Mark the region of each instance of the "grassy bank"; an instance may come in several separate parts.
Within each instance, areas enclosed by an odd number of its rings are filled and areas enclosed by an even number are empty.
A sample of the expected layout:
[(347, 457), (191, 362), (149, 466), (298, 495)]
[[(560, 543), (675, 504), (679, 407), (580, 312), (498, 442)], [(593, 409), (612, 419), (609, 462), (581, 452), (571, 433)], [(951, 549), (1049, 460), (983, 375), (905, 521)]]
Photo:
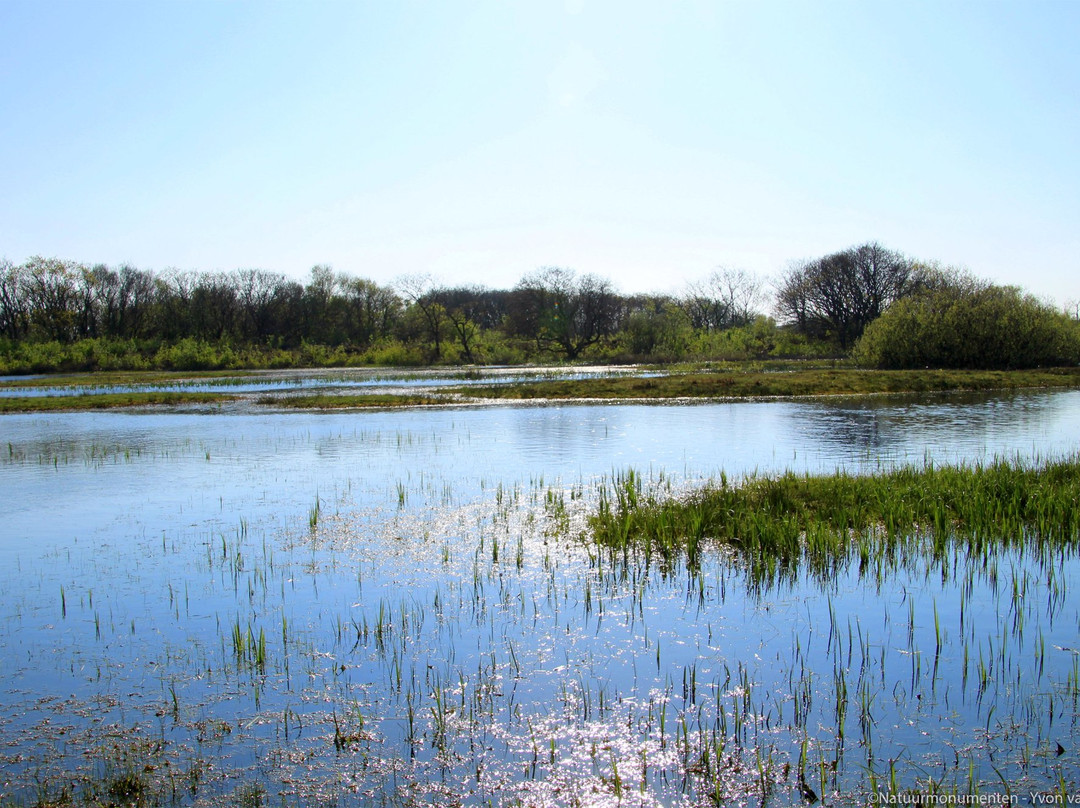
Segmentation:
[(54, 374), (7, 378), (0, 382), (0, 389), (38, 388), (42, 387), (57, 388), (103, 388), (113, 386), (155, 385), (168, 386), (192, 380), (241, 379), (253, 375), (253, 371), (234, 370), (200, 371), (178, 371), (131, 370), (127, 371), (103, 371)]
[(497, 399), (555, 399), (722, 398), (779, 397), (822, 395), (991, 390), (1048, 387), (1080, 387), (1080, 367), (1023, 371), (971, 371), (949, 370), (881, 371), (853, 369), (812, 369), (777, 372), (754, 370), (729, 370), (714, 372), (678, 374), (648, 378), (624, 377), (532, 382), (505, 386), (479, 386), (455, 391), (468, 395)]
[(171, 406), (217, 404), (235, 400), (236, 396), (224, 394), (199, 392), (137, 392), (133, 393), (97, 394), (85, 394), (64, 396), (0, 397), (0, 414), (39, 412), (100, 410), (153, 406)]
[(384, 340), (361, 349), (353, 346), (302, 343), (299, 347), (285, 348), (256, 343), (203, 340), (189, 337), (172, 342), (154, 339), (132, 340), (109, 338), (88, 338), (71, 343), (57, 342), (13, 342), (0, 340), (0, 375), (14, 375), (89, 372), (140, 371), (174, 371), (251, 370), (372, 366), (391, 367), (424, 365), (424, 353), (418, 347), (404, 344), (396, 340)]
[(437, 405), (449, 403), (447, 399), (432, 395), (380, 394), (315, 394), (291, 396), (277, 396), (269, 395), (258, 398), (256, 402), (261, 405), (287, 409), (326, 410), (339, 410), (387, 407), (411, 407)]
[(814, 572), (826, 575), (854, 559), (864, 568), (914, 557), (941, 559), (959, 543), (977, 559), (988, 549), (1025, 544), (1033, 540), (1044, 548), (1075, 544), (1080, 530), (1080, 458), (1029, 466), (999, 461), (984, 466), (905, 468), (868, 476), (854, 476), (842, 473), (826, 476), (797, 475), (751, 478), (734, 486), (724, 477), (682, 500), (643, 496), (639, 478), (630, 472), (606, 491), (590, 524), (596, 543), (623, 552), (642, 550), (668, 561), (683, 557), (695, 565), (703, 551), (729, 548), (748, 561), (755, 578), (792, 574), (804, 562)]

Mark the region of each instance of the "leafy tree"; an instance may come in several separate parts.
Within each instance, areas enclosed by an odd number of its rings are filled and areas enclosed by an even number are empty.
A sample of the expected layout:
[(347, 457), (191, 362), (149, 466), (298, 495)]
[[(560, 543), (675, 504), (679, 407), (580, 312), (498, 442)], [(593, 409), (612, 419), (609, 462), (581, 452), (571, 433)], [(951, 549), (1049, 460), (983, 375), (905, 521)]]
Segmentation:
[(322, 344), (340, 344), (344, 339), (344, 321), (346, 317), (346, 306), (339, 293), (339, 286), (342, 278), (334, 273), (330, 266), (320, 264), (312, 267), (309, 281), (304, 289), (303, 300), (304, 323), (301, 330), (304, 341)]
[(657, 297), (638, 307), (626, 316), (622, 332), (623, 343), (630, 356), (641, 357), (658, 356), (673, 359), (683, 358), (689, 351), (694, 331), (690, 318), (684, 308), (667, 298)]

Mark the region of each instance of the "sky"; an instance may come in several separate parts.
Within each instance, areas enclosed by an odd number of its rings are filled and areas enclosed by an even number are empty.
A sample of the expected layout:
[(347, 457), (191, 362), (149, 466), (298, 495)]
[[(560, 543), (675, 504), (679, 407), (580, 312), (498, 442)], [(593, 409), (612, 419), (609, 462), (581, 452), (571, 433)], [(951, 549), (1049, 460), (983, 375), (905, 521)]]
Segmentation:
[(255, 267), (303, 280), (316, 263), (386, 284), (405, 274), (430, 274), (439, 282), (507, 288), (538, 267), (559, 266), (606, 277), (622, 292), (677, 292), (721, 266), (775, 278), (791, 264), (873, 240), (917, 259), (961, 268), (1066, 305), (1080, 297), (1080, 2), (1047, 0), (619, 2), (297, 1), (72, 2), (0, 0), (0, 258), (17, 264), (34, 255), (149, 269), (226, 270)]

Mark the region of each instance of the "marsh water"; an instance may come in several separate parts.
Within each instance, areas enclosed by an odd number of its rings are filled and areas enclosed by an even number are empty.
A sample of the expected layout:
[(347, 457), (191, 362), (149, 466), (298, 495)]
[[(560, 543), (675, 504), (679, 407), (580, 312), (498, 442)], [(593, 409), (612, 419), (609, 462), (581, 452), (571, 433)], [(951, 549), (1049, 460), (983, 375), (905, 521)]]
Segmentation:
[(408, 805), (419, 804), (621, 805), (864, 803), (870, 794), (909, 789), (1020, 795), (1076, 792), (1080, 706), (1080, 568), (1074, 555), (1001, 552), (977, 561), (958, 555), (942, 566), (911, 558), (872, 573), (844, 569), (831, 579), (749, 582), (738, 560), (717, 549), (699, 569), (660, 567), (646, 558), (612, 558), (589, 543), (587, 518), (601, 489), (633, 469), (652, 491), (676, 496), (711, 477), (797, 471), (867, 473), (893, 465), (1060, 457), (1080, 449), (1080, 394), (1075, 391), (657, 405), (500, 405), (307, 414), (248, 409), (11, 415), (0, 418), (0, 654), (0, 731), (4, 794), (21, 800), (135, 773), (162, 804)]

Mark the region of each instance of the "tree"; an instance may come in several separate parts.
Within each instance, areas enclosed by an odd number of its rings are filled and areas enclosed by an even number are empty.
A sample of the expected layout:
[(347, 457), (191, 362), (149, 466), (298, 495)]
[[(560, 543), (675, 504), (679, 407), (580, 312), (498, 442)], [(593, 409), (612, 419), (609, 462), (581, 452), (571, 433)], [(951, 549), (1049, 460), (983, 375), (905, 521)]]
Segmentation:
[(433, 278), (427, 274), (415, 274), (401, 277), (396, 284), (402, 296), (410, 305), (411, 310), (421, 325), (421, 329), (431, 345), (431, 361), (437, 361), (442, 358), (442, 343), (448, 322), (445, 308), (439, 300)]
[(691, 325), (696, 329), (708, 332), (718, 331), (746, 325), (753, 322), (763, 301), (763, 284), (757, 276), (744, 270), (722, 267), (715, 270), (703, 280), (690, 283), (680, 302), (690, 319)]
[(78, 308), (78, 286), (84, 267), (75, 263), (54, 258), (34, 256), (22, 268), (25, 293), (33, 332), (41, 339), (69, 342), (77, 338)]
[(200, 277), (192, 271), (182, 271), (172, 268), (156, 276), (156, 331), (155, 335), (167, 341), (172, 341), (192, 335), (194, 330), (193, 304), (194, 292)]
[(242, 323), (243, 331), (248, 339), (263, 342), (274, 336), (280, 336), (287, 323), (283, 322), (282, 309), (288, 306), (292, 283), (283, 275), (271, 273), (256, 269), (236, 270), (232, 278), (236, 288), (237, 305), (242, 315)]
[(117, 318), (112, 335), (133, 338), (143, 335), (153, 306), (156, 286), (150, 272), (140, 270), (129, 265), (122, 265), (117, 273), (118, 279)]
[(341, 291), (346, 304), (347, 318), (346, 328), (349, 339), (356, 344), (366, 347), (376, 340), (388, 336), (401, 315), (402, 302), (392, 289), (380, 286), (374, 282), (363, 278), (342, 278), (340, 282)]
[(13, 340), (17, 340), (25, 336), (29, 328), (29, 307), (25, 280), (26, 274), (23, 266), (14, 266), (5, 259), (0, 264), (0, 336)]
[(546, 267), (524, 277), (515, 288), (510, 313), (512, 331), (535, 341), (538, 349), (561, 353), (570, 361), (577, 359), (583, 351), (611, 335), (616, 329), (620, 301), (608, 280), (589, 274), (578, 277), (572, 270), (556, 267)]
[(223, 273), (207, 273), (196, 276), (195, 284), (191, 291), (190, 307), (191, 329), (181, 337), (189, 336), (210, 341), (220, 341), (234, 335), (238, 318), (238, 306), (236, 289), (230, 277)]
[(433, 292), (435, 298), (442, 306), (453, 334), (460, 346), (462, 359), (470, 364), (478, 361), (477, 346), (481, 332), (480, 322), (485, 316), (490, 302), (487, 296), (487, 290), (481, 287), (469, 287), (447, 288), (438, 289)]
[(684, 307), (665, 297), (653, 297), (643, 301), (644, 305), (636, 305), (626, 316), (619, 336), (629, 354), (635, 357), (651, 357), (673, 359), (680, 359), (689, 352), (693, 336), (691, 319)]
[(340, 344), (344, 339), (344, 326), (343, 321), (346, 317), (346, 305), (338, 293), (341, 276), (337, 276), (329, 265), (320, 264), (313, 266), (310, 272), (310, 279), (304, 290), (304, 324), (302, 331), (305, 339), (312, 342), (326, 344)]
[(834, 339), (844, 350), (852, 345), (869, 323), (881, 315), (888, 305), (918, 288), (918, 275), (915, 264), (900, 253), (886, 249), (874, 242), (819, 258), (793, 265), (781, 280), (777, 293), (777, 312), (806, 335)]

